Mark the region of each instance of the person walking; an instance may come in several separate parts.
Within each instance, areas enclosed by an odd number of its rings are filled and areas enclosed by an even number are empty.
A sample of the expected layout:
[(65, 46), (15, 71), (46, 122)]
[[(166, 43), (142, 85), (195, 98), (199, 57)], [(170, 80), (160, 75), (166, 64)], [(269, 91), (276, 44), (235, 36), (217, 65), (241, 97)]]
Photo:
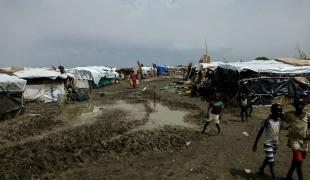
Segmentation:
[(218, 132), (218, 134), (221, 134), (220, 124), (220, 120), (222, 115), (222, 111), (224, 107), (223, 103), (220, 99), (220, 95), (217, 93), (216, 92), (214, 99), (209, 104), (206, 116), (207, 116), (207, 118), (206, 122), (202, 131), (202, 135), (211, 121), (215, 122)]
[(257, 151), (257, 145), (259, 140), (263, 133), (264, 133), (265, 137), (264, 146), (265, 154), (265, 158), (262, 165), (259, 169), (260, 174), (265, 175), (264, 170), (267, 166), (268, 164), (269, 166), (270, 172), (273, 180), (275, 179), (274, 164), (276, 151), (279, 144), (279, 136), (280, 128), (283, 127), (285, 128), (281, 119), (282, 113), (282, 106), (278, 104), (273, 104), (271, 107), (271, 115), (261, 123), (259, 132), (258, 133), (252, 148), (254, 153), (255, 152)]
[(303, 111), (303, 110), (305, 106), (304, 100), (301, 98), (296, 98), (294, 101), (293, 106), (294, 104), (295, 111), (290, 111), (284, 114), (284, 116), (283, 116), (285, 120), (289, 125), (288, 143), (288, 147), (292, 149), (293, 155), (291, 165), (289, 170), (287, 174), (287, 178), (288, 180), (292, 180), (293, 178), (292, 177), (293, 173), (296, 169), (298, 177), (299, 180), (303, 180), (303, 173), (302, 166), (304, 159), (305, 161), (307, 150), (308, 152), (308, 143), (309, 137), (306, 136), (310, 133), (309, 132), (308, 128), (310, 127), (309, 114), (309, 113)]
[(131, 84), (133, 88), (136, 88), (137, 80), (137, 75), (132, 69), (130, 76)]
[(248, 121), (248, 110), (249, 104), (248, 99), (245, 94), (241, 94), (240, 96), (239, 105), (240, 109), (240, 113), (241, 121), (244, 122), (244, 117), (245, 115), (245, 120)]

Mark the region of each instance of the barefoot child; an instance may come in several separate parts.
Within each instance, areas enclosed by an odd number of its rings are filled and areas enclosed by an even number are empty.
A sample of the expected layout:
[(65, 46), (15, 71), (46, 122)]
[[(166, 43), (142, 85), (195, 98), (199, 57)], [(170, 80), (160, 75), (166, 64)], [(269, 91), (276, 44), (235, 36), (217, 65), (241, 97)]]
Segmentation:
[[(207, 120), (204, 127), (202, 131), (202, 135), (203, 134), (210, 122), (214, 121), (218, 130), (218, 134), (221, 134), (220, 126), (219, 125), (219, 121), (221, 117), (222, 109), (224, 108), (223, 103), (220, 99), (220, 98), (219, 94), (216, 94), (214, 100), (212, 100), (209, 104), (209, 106), (207, 112)], [(211, 114), (210, 112), (211, 109)]]

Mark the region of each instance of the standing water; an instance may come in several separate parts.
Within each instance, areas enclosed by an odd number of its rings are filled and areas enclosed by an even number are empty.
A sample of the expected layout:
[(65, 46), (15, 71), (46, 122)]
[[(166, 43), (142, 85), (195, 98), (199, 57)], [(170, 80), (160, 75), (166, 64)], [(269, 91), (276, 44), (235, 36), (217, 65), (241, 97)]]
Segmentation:
[(184, 117), (186, 114), (186, 112), (177, 110), (175, 111), (171, 110), (167, 107), (163, 105), (158, 103), (154, 103), (153, 110), (153, 111), (150, 115), (148, 120), (146, 124), (139, 129), (143, 129), (148, 130), (158, 128), (165, 126), (181, 126), (186, 127), (193, 128), (196, 127), (192, 125), (185, 122), (184, 121)]

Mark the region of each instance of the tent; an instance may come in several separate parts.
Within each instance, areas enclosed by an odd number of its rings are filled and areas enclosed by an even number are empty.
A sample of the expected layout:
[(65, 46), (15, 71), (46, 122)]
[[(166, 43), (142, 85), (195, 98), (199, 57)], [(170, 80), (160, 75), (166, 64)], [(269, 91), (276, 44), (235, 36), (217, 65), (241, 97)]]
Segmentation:
[(78, 76), (79, 82), (77, 83), (82, 84), (77, 86), (78, 88), (79, 86), (86, 87), (87, 85), (88, 82), (89, 84), (89, 88), (95, 89), (98, 88), (111, 84), (112, 84), (112, 80), (116, 79), (118, 77), (118, 73), (116, 72), (116, 68), (111, 68), (103, 66), (90, 66), (86, 67), (78, 67), (70, 69), (67, 71)]
[(168, 72), (168, 68), (166, 66), (160, 65), (156, 65), (157, 73), (160, 74), (167, 74)]
[(25, 88), (26, 84), (27, 81), (19, 78), (18, 77), (2, 73), (0, 73), (0, 101), (2, 105), (0, 107), (0, 118), (6, 114), (9, 113), (13, 112), (22, 108), (23, 106), (23, 92)]
[(150, 76), (154, 75), (154, 68), (153, 67), (149, 67), (143, 66), (145, 67), (141, 67), (143, 75), (146, 76)]
[(27, 80), (27, 84), (24, 92), (24, 96), (25, 100), (29, 101), (33, 101), (52, 102), (59, 101), (61, 97), (66, 96), (66, 94), (64, 85), (66, 78), (67, 80), (67, 75), (65, 74), (61, 74), (60, 72), (53, 70), (45, 68), (24, 68), (24, 70), (15, 72), (14, 74), (20, 78)]
[(253, 61), (241, 62), (225, 63), (219, 64), (218, 68), (215, 70), (214, 85), (222, 90), (223, 93), (230, 99), (236, 98), (240, 92), (248, 93), (256, 105), (270, 105), (274, 99), (282, 97), (309, 96), (309, 83), (307, 79), (310, 77), (310, 66), (296, 66), (273, 60), (261, 61), (263, 60), (251, 60)]

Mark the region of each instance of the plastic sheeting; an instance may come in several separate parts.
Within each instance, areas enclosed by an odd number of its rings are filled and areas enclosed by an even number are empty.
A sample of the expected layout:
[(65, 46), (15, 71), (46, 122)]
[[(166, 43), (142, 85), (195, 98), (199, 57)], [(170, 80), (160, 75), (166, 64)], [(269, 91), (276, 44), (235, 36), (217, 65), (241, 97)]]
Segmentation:
[(213, 70), (217, 68), (219, 64), (223, 63), (221, 62), (211, 62), (209, 63), (199, 63), (199, 64), (195, 66), (196, 70), (199, 70), (208, 69), (208, 68)]
[(250, 95), (254, 105), (266, 105), (271, 104), (272, 100), (272, 99), (277, 98), (283, 96), (292, 97), (301, 96), (305, 96), (309, 94), (309, 86), (298, 82), (296, 79), (292, 78), (288, 79), (265, 78), (263, 79), (258, 79), (244, 82), (242, 91), (246, 92)]
[(241, 62), (225, 63), (221, 63), (220, 62), (219, 67), (226, 69), (229, 69), (235, 71), (241, 72), (246, 71), (251, 71), (259, 73), (283, 74), (288, 74), (292, 75), (301, 74), (306, 74), (310, 73), (310, 66), (295, 66), (287, 64), (273, 60), (265, 60), (267, 61), (259, 60), (251, 60), (253, 61)]
[(5, 92), (0, 92), (0, 100), (1, 104), (0, 109), (0, 117), (1, 119), (1, 115), (9, 113), (13, 111), (15, 111), (23, 107), (23, 99), (22, 92), (9, 92), (3, 93)]
[(149, 73), (151, 73), (155, 70), (154, 69), (153, 67), (141, 67), (143, 74), (146, 75)]
[(32, 101), (54, 102), (58, 101), (60, 97), (65, 96), (66, 94), (63, 84), (42, 84), (40, 85), (26, 85), (26, 87), (24, 92), (24, 96), (25, 100)]
[(0, 74), (0, 92), (20, 92), (24, 91), (27, 81), (19, 78), (15, 76), (13, 76), (6, 74)]
[[(227, 97), (233, 98), (237, 97), (238, 93), (243, 92), (250, 95), (254, 105), (270, 105), (272, 100), (276, 98), (283, 97), (287, 97), (304, 96), (308, 95), (310, 90), (309, 85), (306, 78), (298, 77), (304, 75), (308, 76), (310, 75), (307, 70), (308, 66), (304, 67), (296, 67), (278, 62), (273, 64), (279, 64), (278, 70), (276, 71), (277, 68), (271, 66), (269, 67), (266, 65), (275, 61), (257, 61), (248, 63), (253, 65), (258, 62), (262, 63), (255, 68), (251, 66), (247, 68), (239, 66), (219, 66), (215, 71), (215, 75), (213, 83), (214, 86), (220, 88)], [(254, 70), (260, 69), (260, 72), (254, 71)], [(241, 64), (239, 63), (230, 63), (233, 64)], [(303, 70), (297, 70), (303, 68)], [(276, 73), (280, 71), (282, 73)], [(282, 67), (283, 69), (279, 68)]]
[(118, 77), (118, 73), (114, 70), (117, 70), (114, 68), (110, 68), (103, 66), (91, 66), (87, 67), (78, 67), (67, 70), (71, 73), (76, 74), (79, 78), (80, 79), (85, 80), (89, 80), (94, 81), (94, 83), (98, 85), (98, 82), (99, 84), (101, 78), (103, 78), (114, 79)]
[(168, 68), (166, 66), (158, 65), (156, 66), (157, 70), (157, 73), (162, 74), (167, 74), (168, 72)]
[(54, 80), (58, 78), (63, 79), (67, 79), (67, 75), (66, 74), (62, 74), (59, 72), (58, 71), (41, 68), (25, 68), (24, 70), (15, 72), (14, 74), (20, 78), (26, 79), (30, 79), (45, 78), (52, 79)]
[(78, 79), (75, 81), (75, 87), (83, 89), (88, 89), (91, 87), (89, 85), (89, 81), (88, 80), (84, 80)]

